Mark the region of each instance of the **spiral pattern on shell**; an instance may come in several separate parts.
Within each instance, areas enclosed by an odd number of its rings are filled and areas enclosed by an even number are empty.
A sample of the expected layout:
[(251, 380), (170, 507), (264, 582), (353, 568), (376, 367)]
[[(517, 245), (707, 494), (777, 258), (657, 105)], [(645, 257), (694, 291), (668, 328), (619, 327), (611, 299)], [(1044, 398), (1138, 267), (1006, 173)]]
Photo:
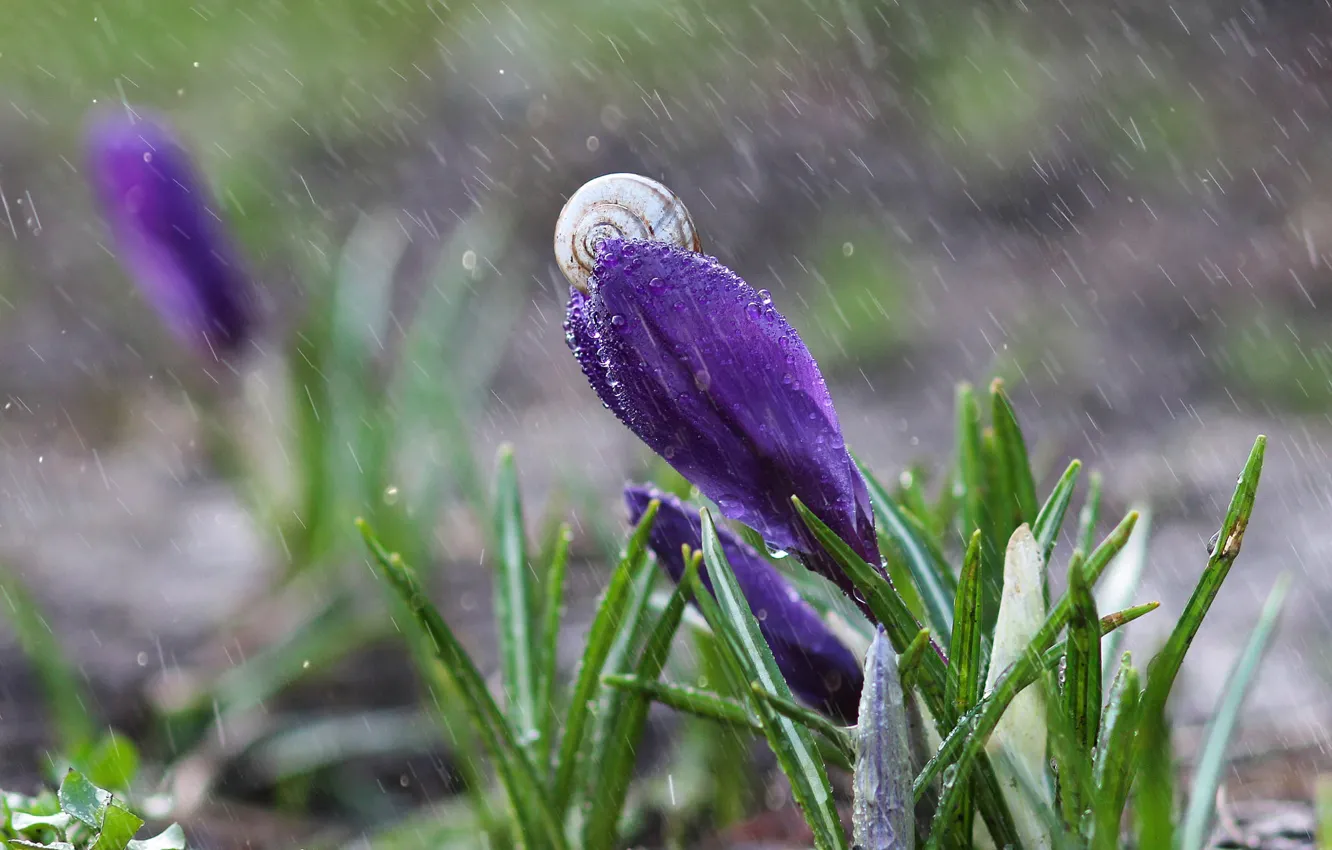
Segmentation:
[(600, 176), (586, 183), (571, 196), (558, 217), (555, 229), (554, 248), (558, 265), (573, 286), (586, 291), (595, 262), (597, 248), (605, 239), (643, 240), (660, 241), (695, 252), (702, 250), (691, 215), (678, 197), (659, 182), (637, 174), (619, 173)]

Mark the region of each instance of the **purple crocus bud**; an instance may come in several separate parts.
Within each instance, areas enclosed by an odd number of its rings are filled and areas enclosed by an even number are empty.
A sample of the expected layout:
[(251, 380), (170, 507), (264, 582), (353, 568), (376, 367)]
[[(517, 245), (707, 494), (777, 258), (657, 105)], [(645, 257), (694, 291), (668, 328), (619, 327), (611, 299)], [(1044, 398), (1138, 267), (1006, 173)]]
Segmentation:
[[(854, 654), (839, 641), (820, 617), (779, 572), (755, 550), (720, 526), (717, 532), (726, 558), (782, 673), (793, 693), (807, 703), (847, 724), (855, 723), (864, 673)], [(686, 570), (681, 545), (688, 545), (692, 551), (700, 551), (702, 530), (700, 516), (673, 497), (648, 487), (630, 486), (624, 490), (631, 522), (637, 523), (653, 498), (661, 502), (648, 541), (660, 564), (675, 582), (680, 580)], [(709, 592), (716, 595), (705, 567), (698, 575)]]
[(117, 113), (102, 115), (91, 124), (87, 136), (87, 160), (93, 189), (110, 229), (120, 261), (177, 338), (205, 356), (223, 358), (235, 354), (251, 330), (250, 282), (192, 158), (163, 120)]
[(854, 599), (853, 585), (808, 532), (790, 502), (795, 495), (871, 564), (879, 565), (873, 516), (863, 479), (849, 455), (827, 386), (810, 352), (765, 291), (757, 291), (714, 258), (658, 242), (607, 239), (600, 244), (586, 294), (573, 288), (565, 327), (568, 343), (600, 399), (643, 441), (718, 505), (722, 515), (755, 528), (771, 546), (800, 554), (807, 565), (834, 581)]

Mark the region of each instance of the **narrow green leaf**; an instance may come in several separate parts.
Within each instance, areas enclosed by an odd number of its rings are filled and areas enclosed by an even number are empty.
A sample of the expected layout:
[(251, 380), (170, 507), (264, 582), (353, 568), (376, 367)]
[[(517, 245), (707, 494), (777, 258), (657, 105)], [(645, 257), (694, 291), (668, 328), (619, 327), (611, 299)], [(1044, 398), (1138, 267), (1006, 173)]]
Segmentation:
[[(1175, 827), (1174, 812), (1174, 763), (1165, 701), (1149, 701), (1148, 694), (1144, 693), (1141, 703), (1139, 728), (1136, 741), (1138, 752), (1134, 785), (1134, 811), (1137, 833), (1135, 846), (1145, 848), (1174, 848)], [(1148, 692), (1151, 687), (1149, 674)]]
[[(994, 683), (987, 688), (987, 696), (969, 715), (958, 720), (956, 726), (946, 733), (941, 746), (916, 779), (915, 792), (917, 800), (946, 767), (955, 765), (957, 777), (965, 777), (978, 758), (982, 756), (987, 740), (1017, 695), (1035, 681), (1045, 664), (1059, 657), (1048, 651), (1067, 622), (1072, 606), (1066, 593), (1050, 610), (1044, 622), (1034, 635), (1024, 652), (1006, 669), (992, 660), (988, 679)], [(1131, 512), (1083, 564), (1089, 586), (1093, 584), (1101, 569), (1126, 544), (1137, 518), (1136, 512)], [(958, 805), (958, 794), (945, 793), (940, 798), (939, 810)]]
[(886, 538), (893, 550), (899, 552), (908, 569), (921, 596), (928, 623), (935, 632), (941, 635), (951, 635), (953, 631), (953, 597), (955, 585), (950, 586), (948, 579), (951, 575), (946, 564), (930, 550), (922, 529), (908, 518), (871, 473), (857, 461), (865, 481), (878, 522), (878, 532), (881, 538)]
[(1025, 523), (1031, 524), (1036, 520), (1038, 509), (1035, 481), (1021, 429), (1002, 380), (995, 378), (990, 387), (992, 411), (991, 419), (1011, 489), (1011, 497), (1014, 503), (1013, 527)]
[[(985, 472), (982, 445), (980, 412), (972, 386), (962, 382), (956, 389), (955, 410), (956, 466), (954, 472), (953, 487), (954, 497), (960, 505), (961, 531), (962, 539), (968, 541), (976, 530), (984, 530)], [(997, 599), (997, 587), (994, 594)]]
[(933, 507), (926, 516), (920, 518), (922, 523), (926, 523), (936, 537), (943, 539), (951, 534), (958, 519), (960, 507), (953, 486), (956, 475), (956, 460), (954, 459), (952, 466), (948, 468), (942, 476), (938, 494)]
[[(801, 518), (822, 546), (837, 562), (857, 586), (877, 620), (885, 629), (893, 645), (899, 652), (904, 651), (922, 629), (895, 589), (881, 574), (862, 559), (797, 498), (792, 498), (793, 503)], [(931, 642), (933, 652), (926, 653), (921, 667), (920, 686), (931, 706), (931, 712), (939, 711), (939, 718), (942, 723), (951, 718), (951, 713), (943, 710), (946, 703), (946, 679), (942, 651)]]
[(1088, 492), (1079, 515), (1079, 523), (1077, 535), (1075, 539), (1075, 546), (1085, 552), (1091, 551), (1098, 521), (1102, 495), (1103, 477), (1099, 471), (1093, 471), (1089, 478)]
[[(1149, 664), (1143, 702), (1144, 717), (1150, 722), (1164, 722), (1165, 704), (1188, 649), (1240, 550), (1254, 504), (1266, 445), (1266, 437), (1260, 435), (1255, 441), (1234, 493), (1214, 549), (1189, 601), (1162, 649)], [(1139, 741), (1143, 746), (1160, 744), (1148, 740), (1150, 736), (1140, 734)]]
[(1090, 850), (1118, 850), (1124, 809), (1133, 777), (1134, 757), (1134, 737), (1137, 725), (1140, 689), (1137, 671), (1132, 667), (1129, 653), (1125, 653), (1110, 687), (1102, 722), (1093, 770), (1093, 784), (1096, 790), (1092, 803), (1092, 817), (1090, 841)]
[(598, 602), (576, 678), (563, 733), (550, 784), (552, 808), (559, 818), (563, 819), (572, 793), (579, 753), (582, 747), (591, 704), (618, 630), (624, 626), (625, 613), (632, 597), (635, 580), (642, 576), (644, 583), (651, 583), (653, 566), (646, 558), (648, 538), (660, 504), (654, 500), (649, 505), (632, 533), (604, 592)]
[(1041, 508), (1032, 527), (1032, 531), (1040, 545), (1045, 562), (1048, 563), (1064, 521), (1082, 466), (1080, 461), (1074, 459), (1060, 478), (1048, 499)]
[(972, 536), (964, 558), (955, 602), (953, 638), (950, 644), (953, 648), (948, 668), (947, 691), (948, 700), (954, 707), (955, 716), (961, 716), (980, 699), (982, 678), (981, 640), (983, 631), (980, 584), (981, 560), (981, 536), (978, 530)]
[(899, 655), (898, 660), (898, 668), (900, 680), (904, 691), (910, 694), (915, 688), (919, 670), (925, 653), (931, 646), (929, 630), (923, 628)]
[(535, 704), (540, 724), (541, 745), (537, 762), (543, 769), (549, 764), (554, 747), (556, 711), (554, 703), (555, 683), (558, 676), (558, 641), (564, 605), (564, 586), (572, 534), (569, 524), (561, 524), (556, 534), (554, 550), (544, 580), (544, 598), (541, 635), (537, 646), (538, 654)]
[[(634, 693), (626, 702), (614, 721), (608, 747), (597, 767), (596, 793), (590, 797), (591, 807), (583, 828), (583, 847), (589, 850), (611, 850), (617, 845), (618, 827), (630, 783), (633, 777), (637, 749), (644, 730), (651, 701), (646, 695)], [(692, 587), (691, 577), (697, 573), (700, 557), (688, 559), (685, 575), (673, 592), (667, 605), (658, 619), (635, 669), (636, 678), (643, 681), (655, 681), (660, 676), (675, 634), (679, 627)]]
[[(1146, 563), (1151, 524), (1150, 513), (1144, 509), (1127, 546), (1111, 563), (1093, 594), (1099, 610), (1116, 610), (1128, 606), (1138, 590)], [(1108, 668), (1117, 659), (1122, 634), (1113, 634), (1104, 642), (1102, 650), (1103, 664), (1106, 668), (1103, 672), (1103, 680), (1109, 680), (1112, 673)]]
[[(771, 746), (791, 785), (794, 796), (813, 832), (816, 847), (822, 850), (845, 850), (847, 845), (833, 800), (832, 790), (821, 758), (810, 733), (795, 721), (772, 712), (762, 700), (755, 698), (754, 702)], [(743, 661), (749, 679), (777, 696), (790, 700), (791, 694), (722, 550), (710, 513), (705, 510), (702, 514), (702, 533), (703, 553), (716, 595), (717, 606), (724, 615), (738, 657)]]
[(1194, 775), (1179, 844), (1180, 850), (1203, 850), (1212, 824), (1218, 788), (1225, 768), (1226, 753), (1242, 707), (1277, 624), (1290, 583), (1289, 574), (1281, 574), (1274, 586), (1241, 655), (1229, 675), (1217, 709), (1211, 720), (1203, 748)]
[(423, 590), (414, 572), (397, 556), (386, 551), (365, 522), (358, 520), (358, 526), (383, 578), (407, 606), (423, 631), (433, 642), (436, 653), (457, 686), (473, 725), (494, 762), (524, 834), (553, 848), (563, 850), (565, 843), (560, 824), (548, 805), (534, 767), (516, 741), (512, 730), (489, 694), (484, 681), (472, 660)]
[(848, 762), (855, 761), (855, 746), (850, 733), (821, 714), (798, 704), (792, 700), (785, 698), (766, 690), (757, 682), (753, 682), (750, 687), (754, 694), (779, 714), (794, 721), (823, 736), (840, 748)]
[[(930, 510), (923, 487), (924, 474), (918, 467), (912, 467), (905, 470), (899, 475), (896, 502), (900, 504), (905, 511), (913, 516), (925, 528), (924, 523), (928, 522), (931, 516)], [(857, 464), (863, 472), (865, 468), (857, 459)], [(926, 533), (938, 536), (934, 531), (930, 530)]]
[(535, 760), (540, 750), (536, 703), (539, 653), (533, 638), (534, 622), (532, 571), (528, 563), (521, 501), (513, 447), (505, 444), (498, 451), (495, 491), (495, 535), (498, 546), (498, 566), (494, 596), (503, 686), (510, 722)]
[(1062, 696), (1064, 715), (1071, 739), (1063, 750), (1060, 762), (1060, 800), (1065, 822), (1071, 830), (1077, 830), (1091, 798), (1092, 757), (1101, 723), (1100, 717), (1102, 693), (1101, 674), (1101, 624), (1086, 576), (1075, 560), (1069, 571), (1069, 595), (1071, 606), (1068, 628), (1068, 644)]
[[(918, 637), (922, 630), (891, 585), (795, 497), (792, 502), (801, 518), (819, 543), (846, 573), (866, 600), (868, 606), (898, 652), (904, 652)], [(946, 698), (946, 664), (943, 653), (930, 641), (927, 651), (921, 652), (915, 680), (942, 737), (954, 730), (955, 717)], [(998, 783), (988, 758), (982, 751), (973, 755), (977, 758), (978, 780), (977, 787), (978, 805), (988, 828), (1000, 846), (1010, 844), (1020, 849), (1011, 816), (998, 788)], [(915, 788), (918, 800), (928, 782), (917, 781)]]
[(43, 617), (39, 605), (19, 579), (4, 565), (0, 566), (0, 616), (9, 622), (24, 654), (37, 674), (60, 748), (66, 753), (79, 753), (95, 739), (97, 725), (86, 707), (91, 705), (84, 688), (50, 627)]
[[(954, 631), (950, 645), (952, 649), (947, 672), (948, 700), (956, 717), (960, 717), (973, 707), (980, 697), (983, 683), (982, 637), (984, 632), (983, 596), (981, 588), (981, 533), (978, 529), (972, 536), (966, 552), (955, 598)], [(961, 792), (964, 796), (959, 805), (961, 817), (956, 827), (962, 836), (972, 836), (974, 823), (971, 784), (969, 780)]]
[(759, 720), (751, 715), (743, 705), (731, 699), (712, 692), (691, 687), (654, 680), (646, 680), (634, 675), (616, 675), (603, 676), (603, 682), (610, 686), (642, 694), (673, 709), (757, 734), (762, 734), (763, 728)]

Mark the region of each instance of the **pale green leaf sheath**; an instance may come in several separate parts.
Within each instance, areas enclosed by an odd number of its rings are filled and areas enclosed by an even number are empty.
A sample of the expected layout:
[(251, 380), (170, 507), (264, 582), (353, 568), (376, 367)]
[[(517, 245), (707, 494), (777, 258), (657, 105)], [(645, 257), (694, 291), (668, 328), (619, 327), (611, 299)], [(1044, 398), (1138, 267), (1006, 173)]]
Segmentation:
[[(1046, 707), (1040, 688), (1028, 687), (1015, 697), (987, 743), (987, 750), (995, 757), (995, 769), (1024, 847), (1030, 850), (1047, 850), (1053, 846), (1046, 820), (1031, 797), (1033, 789), (1042, 796), (1046, 794), (1044, 780), (1047, 737)], [(1011, 535), (1006, 552), (1003, 588), (985, 689), (987, 696), (993, 689), (1001, 674), (1020, 658), (1046, 617), (1042, 577), (1044, 561), (1040, 547), (1028, 525), (1023, 524)], [(982, 846), (993, 846), (979, 823), (976, 835)], [(1054, 801), (1042, 798), (1039, 803), (1049, 806)], [(1017, 771), (1025, 772), (1027, 779), (1025, 783)]]

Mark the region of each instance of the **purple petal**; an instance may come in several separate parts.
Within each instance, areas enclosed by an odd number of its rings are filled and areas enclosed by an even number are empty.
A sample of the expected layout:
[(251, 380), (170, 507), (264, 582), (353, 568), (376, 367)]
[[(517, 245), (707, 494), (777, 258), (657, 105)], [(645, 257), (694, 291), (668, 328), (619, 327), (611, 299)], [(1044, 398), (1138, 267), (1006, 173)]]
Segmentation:
[[(855, 656), (832, 633), (817, 613), (766, 559), (728, 531), (718, 527), (721, 545), (740, 587), (759, 622), (760, 630), (789, 686), (800, 699), (846, 723), (855, 722), (864, 674)], [(697, 552), (701, 547), (701, 522), (698, 515), (670, 496), (645, 487), (629, 486), (624, 490), (631, 521), (636, 523), (653, 498), (661, 503), (648, 541), (660, 564), (676, 582), (683, 576), (685, 566), (681, 549), (685, 543)], [(709, 592), (714, 592), (705, 567), (699, 575)]]
[(206, 354), (218, 356), (234, 353), (251, 330), (249, 283), (192, 159), (164, 122), (154, 119), (115, 114), (103, 116), (91, 125), (87, 137), (89, 171), (95, 193), (109, 226), (123, 265), (177, 337)]
[(849, 589), (847, 579), (823, 557), (791, 506), (790, 497), (797, 496), (871, 564), (879, 561), (866, 487), (849, 455), (827, 387), (807, 347), (765, 293), (759, 293), (715, 259), (659, 243), (608, 240), (601, 245), (588, 296), (576, 304), (605, 382), (597, 393), (613, 392), (616, 400), (607, 404), (639, 437), (720, 506), (723, 515), (756, 528), (771, 544), (809, 554), (812, 566)]

